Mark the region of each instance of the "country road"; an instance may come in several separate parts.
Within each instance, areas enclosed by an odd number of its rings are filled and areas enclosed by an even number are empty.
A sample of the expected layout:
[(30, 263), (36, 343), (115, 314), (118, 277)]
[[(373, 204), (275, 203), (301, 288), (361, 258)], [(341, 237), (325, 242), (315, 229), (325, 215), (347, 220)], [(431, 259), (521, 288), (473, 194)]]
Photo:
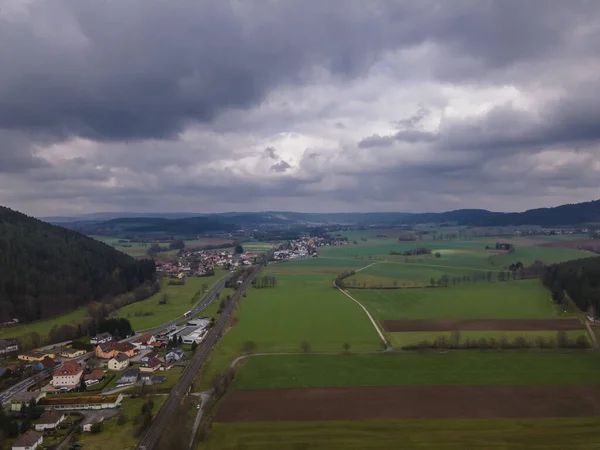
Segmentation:
[(188, 392), (194, 378), (206, 360), (212, 348), (219, 338), (226, 325), (230, 315), (234, 309), (242, 294), (246, 289), (262, 267), (262, 265), (257, 265), (249, 277), (245, 279), (241, 286), (235, 292), (225, 309), (220, 315), (207, 338), (201, 343), (183, 374), (151, 424), (149, 429), (145, 432), (136, 448), (138, 450), (152, 450), (157, 444), (172, 414), (180, 403), (183, 397)]

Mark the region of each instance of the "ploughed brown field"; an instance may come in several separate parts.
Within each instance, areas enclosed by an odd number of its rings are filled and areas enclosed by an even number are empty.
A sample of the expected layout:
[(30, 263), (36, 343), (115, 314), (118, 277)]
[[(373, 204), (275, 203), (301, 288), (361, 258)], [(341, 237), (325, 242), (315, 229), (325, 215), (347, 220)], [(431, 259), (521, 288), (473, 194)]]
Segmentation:
[(549, 243), (539, 244), (541, 246), (547, 247), (566, 248), (573, 249), (582, 250), (600, 253), (600, 240), (596, 239), (581, 239), (579, 240), (570, 240), (553, 242)]
[(225, 398), (217, 413), (216, 420), (222, 422), (298, 421), (392, 419), (459, 418), (531, 418), (554, 417), (579, 417), (600, 415), (600, 387), (548, 387), (504, 386), (397, 386), (393, 387), (358, 387), (246, 390), (231, 391)]
[(392, 320), (382, 320), (380, 321), (385, 331), (390, 332), (451, 331), (513, 331), (574, 330), (584, 329), (584, 325), (576, 318), (566, 318), (564, 319), (434, 319)]

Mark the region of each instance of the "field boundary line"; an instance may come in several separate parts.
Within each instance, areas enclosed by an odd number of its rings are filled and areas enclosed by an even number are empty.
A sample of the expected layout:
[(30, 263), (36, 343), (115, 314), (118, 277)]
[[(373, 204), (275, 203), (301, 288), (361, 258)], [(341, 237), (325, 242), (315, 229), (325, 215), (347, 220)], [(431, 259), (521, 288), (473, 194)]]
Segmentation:
[[(373, 326), (377, 332), (382, 342), (387, 349), (391, 348), (382, 332), (377, 325), (377, 324), (369, 312), (364, 305), (357, 300), (348, 293), (337, 285), (335, 280), (333, 280), (333, 286), (360, 306), (367, 315)], [(375, 264), (375, 262), (360, 269), (358, 269), (354, 272), (358, 272), (367, 268)]]

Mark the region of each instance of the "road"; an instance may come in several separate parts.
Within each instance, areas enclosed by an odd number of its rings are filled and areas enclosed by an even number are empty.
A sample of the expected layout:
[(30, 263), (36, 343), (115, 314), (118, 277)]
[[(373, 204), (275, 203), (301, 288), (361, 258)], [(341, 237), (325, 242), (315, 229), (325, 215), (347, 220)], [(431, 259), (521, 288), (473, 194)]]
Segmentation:
[(229, 302), (216, 321), (208, 336), (200, 345), (196, 351), (192, 359), (166, 401), (156, 416), (149, 429), (145, 432), (136, 448), (138, 450), (152, 450), (158, 442), (172, 414), (176, 409), (180, 403), (183, 397), (188, 391), (194, 378), (206, 360), (212, 348), (219, 338), (226, 325), (230, 315), (242, 294), (262, 267), (262, 265), (258, 265), (251, 274), (236, 291)]
[[(224, 287), (231, 274), (229, 274), (212, 286), (211, 292), (203, 297), (194, 307), (191, 311), (190, 317), (197, 315), (201, 312), (215, 299), (217, 295)], [(44, 379), (49, 375), (46, 370), (36, 375), (21, 381), (0, 394), (0, 404), (8, 400), (17, 393), (25, 391), (36, 383), (36, 377), (42, 374)], [(186, 318), (184, 316), (180, 316), (154, 329), (145, 330), (146, 333), (156, 333), (172, 327)], [(93, 356), (93, 352), (89, 352), (75, 359), (79, 362), (86, 360)], [(131, 342), (137, 339), (141, 333), (135, 335), (122, 340), (119, 342)], [(61, 344), (53, 344), (43, 348), (50, 348)]]
[(212, 390), (207, 390), (209, 391), (201, 392), (199, 396), (200, 408), (198, 408), (198, 412), (193, 425), (191, 435), (190, 437), (189, 450), (192, 450), (194, 442), (200, 423), (204, 410), (206, 404), (212, 394)]
[(593, 341), (593, 347), (596, 351), (599, 347), (598, 341), (595, 334), (590, 325), (589, 321), (586, 318), (585, 321), (585, 325)]

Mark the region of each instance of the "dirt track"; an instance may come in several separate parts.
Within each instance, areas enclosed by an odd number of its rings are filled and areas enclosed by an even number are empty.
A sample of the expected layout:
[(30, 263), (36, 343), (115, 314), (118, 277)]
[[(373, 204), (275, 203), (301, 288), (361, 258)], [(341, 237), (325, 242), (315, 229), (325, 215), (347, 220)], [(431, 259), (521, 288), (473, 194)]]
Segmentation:
[(434, 418), (527, 418), (550, 417), (579, 417), (600, 415), (600, 387), (568, 387), (486, 386), (395, 386), (391, 387), (361, 387), (292, 389), (250, 390), (232, 391), (227, 395), (217, 413), (216, 420), (221, 422), (258, 421), (297, 421)]
[(513, 331), (576, 330), (583, 329), (584, 325), (579, 320), (574, 318), (568, 319), (444, 319), (436, 320), (428, 319), (406, 320), (381, 320), (380, 322), (386, 332), (390, 332), (447, 331)]

